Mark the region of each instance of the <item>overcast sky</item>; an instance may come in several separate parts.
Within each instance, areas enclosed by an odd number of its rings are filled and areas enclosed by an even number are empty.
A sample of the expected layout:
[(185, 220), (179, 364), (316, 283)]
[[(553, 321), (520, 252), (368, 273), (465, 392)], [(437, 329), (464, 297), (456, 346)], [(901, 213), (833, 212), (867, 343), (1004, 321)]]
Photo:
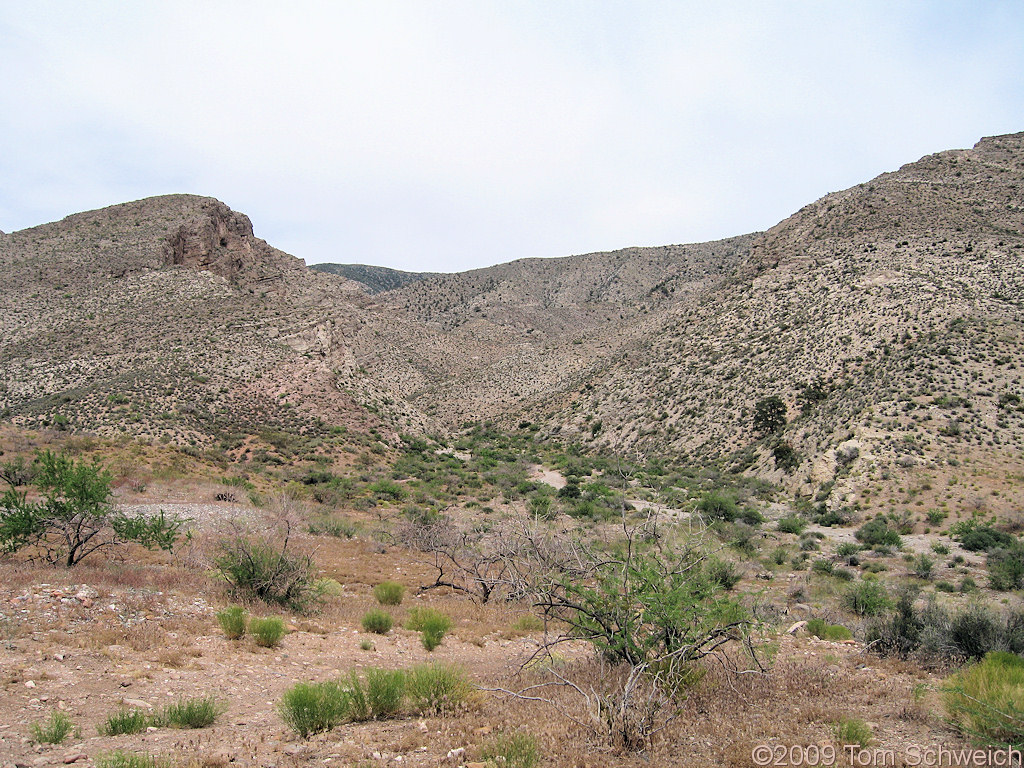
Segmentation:
[(647, 2), (473, 1), (459, 2), (105, 2), (0, 0), (0, 229), (8, 232), (106, 205), (174, 191), (214, 196), (251, 217), (257, 235), (308, 262), (364, 262), (411, 270), (455, 271), (521, 258), (707, 240), (768, 228), (812, 200), (939, 150), (972, 146), (982, 136), (1024, 130), (1024, 2), (1005, 2)]

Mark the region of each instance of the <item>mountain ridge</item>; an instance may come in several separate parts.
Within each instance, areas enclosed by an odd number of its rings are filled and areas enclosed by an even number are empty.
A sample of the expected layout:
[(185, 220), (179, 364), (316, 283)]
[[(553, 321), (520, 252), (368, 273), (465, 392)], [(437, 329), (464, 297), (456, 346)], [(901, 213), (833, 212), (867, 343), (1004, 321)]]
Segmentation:
[[(721, 462), (837, 508), (870, 504), (916, 476), (947, 477), (961, 455), (1005, 479), (1021, 473), (1023, 379), (1016, 365), (1024, 345), (1019, 309), (1024, 305), (1024, 133), (984, 138), (971, 149), (940, 152), (809, 204), (767, 231), (706, 243), (630, 249), (548, 259), (524, 259), (462, 273), (432, 275), (387, 288), (396, 271), (359, 265), (371, 284), (320, 271), (254, 237), (250, 219), (212, 198), (173, 194), (76, 215), (0, 238), (0, 265), (12, 287), (1, 300), (4, 368), (0, 389), (0, 411), (23, 428), (47, 424), (218, 448), (237, 460), (254, 450), (269, 450), (268, 429), (324, 437), (338, 426), (394, 444), (399, 434), (457, 430), (463, 422), (493, 419), (509, 428), (530, 421), (548, 434), (595, 449), (672, 455), (690, 460)], [(790, 420), (781, 433), (764, 438), (752, 431), (751, 414), (757, 400), (775, 395), (786, 402)], [(996, 507), (1024, 502), (1007, 479)]]

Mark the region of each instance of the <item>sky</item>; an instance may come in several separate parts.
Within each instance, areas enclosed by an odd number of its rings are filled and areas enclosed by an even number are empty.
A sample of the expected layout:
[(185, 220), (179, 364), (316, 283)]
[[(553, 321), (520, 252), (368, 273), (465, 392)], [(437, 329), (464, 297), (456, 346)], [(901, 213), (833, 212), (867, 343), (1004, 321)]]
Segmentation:
[(1024, 2), (772, 1), (670, 2), (589, 0), (263, 2), (259, 0), (156, 3), (0, 0), (0, 230), (10, 232), (82, 211), (154, 195), (183, 192), (215, 197), (251, 217), (256, 235), (308, 262), (368, 263), (415, 271), (459, 271), (527, 257), (551, 257), (641, 245), (699, 242), (767, 229), (806, 204), (933, 152), (971, 146), (984, 136), (1024, 131)]

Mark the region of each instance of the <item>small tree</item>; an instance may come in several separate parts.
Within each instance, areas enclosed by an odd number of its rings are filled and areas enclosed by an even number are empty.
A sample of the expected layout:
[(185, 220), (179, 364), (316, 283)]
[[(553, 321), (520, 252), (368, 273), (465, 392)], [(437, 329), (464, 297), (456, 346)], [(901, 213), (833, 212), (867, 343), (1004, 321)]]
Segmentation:
[(130, 515), (117, 509), (112, 500), (111, 477), (98, 463), (77, 462), (64, 454), (42, 451), (36, 454), (35, 471), (31, 484), (42, 498), (30, 501), (27, 491), (19, 491), (13, 480), (8, 479), (9, 487), (0, 500), (0, 551), (11, 553), (28, 548), (33, 556), (54, 564), (73, 566), (100, 549), (135, 542), (147, 548), (171, 551), (179, 538), (185, 520), (166, 516), (162, 511), (154, 515)]
[(787, 406), (780, 397), (774, 395), (759, 400), (754, 406), (753, 427), (756, 432), (762, 435), (768, 435), (776, 433), (786, 425)]

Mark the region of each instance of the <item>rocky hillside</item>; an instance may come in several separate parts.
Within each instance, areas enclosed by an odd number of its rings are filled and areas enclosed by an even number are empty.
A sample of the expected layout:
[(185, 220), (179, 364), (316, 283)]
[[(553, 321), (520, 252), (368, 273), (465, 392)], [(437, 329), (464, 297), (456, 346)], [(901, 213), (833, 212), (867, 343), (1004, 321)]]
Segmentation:
[[(1024, 299), (1024, 133), (986, 139), (970, 150), (942, 152), (811, 204), (766, 232), (715, 242), (519, 261), (459, 274), (426, 276), (372, 268), (349, 273), (357, 280), (317, 272), (254, 237), (249, 219), (208, 198), (170, 196), (117, 206), (0, 237), (0, 265), (11, 288), (2, 294), (0, 407), (15, 424), (120, 432), (240, 453), (273, 449), (272, 433), (328, 436), (331, 429), (383, 435), (456, 428), (465, 422), (491, 418), (512, 427), (526, 420), (590, 446), (709, 461), (770, 479), (835, 508), (892, 506), (912, 499), (926, 508), (962, 503), (999, 512), (1020, 509), (1024, 435), (1021, 304)], [(752, 431), (753, 405), (771, 395), (787, 403), (787, 427), (766, 437)]]
[(939, 153), (854, 188), (822, 198), (752, 241), (749, 256), (727, 282), (696, 300), (674, 304), (645, 338), (575, 393), (568, 409), (554, 402), (550, 422), (598, 443), (711, 457), (751, 446), (751, 408), (759, 398), (777, 394), (787, 402), (790, 423), (777, 440), (759, 442), (740, 459), (742, 466), (835, 505), (889, 506), (915, 498), (914, 505), (941, 507), (964, 501), (974, 508), (1006, 512), (1020, 510), (1024, 431), (1021, 312), (1024, 290), (1024, 134), (986, 139), (970, 150)]
[[(550, 260), (525, 260), (467, 273), (433, 277), (381, 296), (354, 341), (355, 355), (371, 377), (389, 381), (398, 395), (449, 426), (484, 417), (505, 422), (542, 421), (546, 429), (600, 447), (728, 462), (729, 467), (755, 473), (834, 506), (894, 504), (907, 494), (926, 505), (959, 502), (1006, 512), (1023, 503), (1014, 479), (1022, 475), (1021, 301), (1023, 288), (1024, 134), (983, 139), (974, 149), (935, 154), (854, 188), (826, 196), (764, 233), (711, 244), (630, 250)], [(787, 402), (789, 424), (781, 434), (765, 440), (751, 430), (753, 405), (774, 394)]]
[(310, 265), (310, 269), (323, 273), (337, 275), (359, 283), (368, 293), (373, 294), (396, 289), (404, 286), (433, 276), (438, 273), (420, 272), (409, 272), (390, 268), (359, 264), (348, 264), (321, 263)]
[(61, 221), (9, 234), (0, 238), (0, 265), (6, 286), (0, 297), (0, 411), (17, 425), (132, 435), (201, 448), (216, 447), (234, 458), (250, 450), (273, 450), (282, 433), (309, 435), (311, 443), (351, 429), (363, 432), (381, 422), (363, 406), (374, 399), (374, 391), (342, 392), (337, 378), (355, 365), (347, 337), (353, 336), (363, 292), (354, 282), (309, 272), (302, 261), (273, 248), (253, 235), (250, 220), (214, 199), (174, 194), (71, 216)]

